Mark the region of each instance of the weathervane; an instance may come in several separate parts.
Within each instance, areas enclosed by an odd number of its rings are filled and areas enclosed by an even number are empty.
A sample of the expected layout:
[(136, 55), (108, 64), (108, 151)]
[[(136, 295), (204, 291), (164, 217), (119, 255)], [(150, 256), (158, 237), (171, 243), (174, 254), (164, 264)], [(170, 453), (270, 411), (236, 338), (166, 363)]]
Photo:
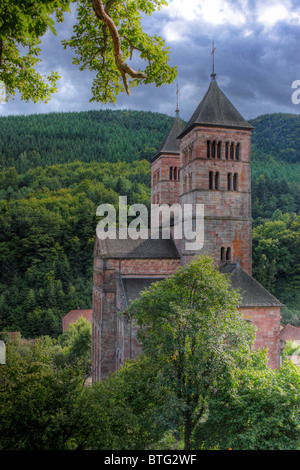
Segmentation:
[(212, 59), (212, 72), (213, 76), (215, 74), (214, 67), (215, 63), (214, 65), (214, 59), (216, 47), (215, 49), (214, 45), (214, 41), (212, 41), (212, 53), (211, 51)]

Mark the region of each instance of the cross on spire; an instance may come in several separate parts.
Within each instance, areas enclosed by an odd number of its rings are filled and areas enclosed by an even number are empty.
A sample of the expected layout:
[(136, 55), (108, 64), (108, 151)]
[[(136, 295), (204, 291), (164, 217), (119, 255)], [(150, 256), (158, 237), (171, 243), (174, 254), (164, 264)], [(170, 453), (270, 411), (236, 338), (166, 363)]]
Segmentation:
[(214, 45), (214, 41), (212, 41), (212, 53), (211, 51), (212, 59), (212, 74), (215, 75), (214, 64), (215, 66), (214, 61), (216, 47), (215, 49)]
[(177, 85), (176, 93), (177, 97), (177, 105), (176, 109), (175, 113), (176, 111), (176, 116), (179, 116), (179, 107), (178, 103), (179, 99), (179, 92), (178, 83)]

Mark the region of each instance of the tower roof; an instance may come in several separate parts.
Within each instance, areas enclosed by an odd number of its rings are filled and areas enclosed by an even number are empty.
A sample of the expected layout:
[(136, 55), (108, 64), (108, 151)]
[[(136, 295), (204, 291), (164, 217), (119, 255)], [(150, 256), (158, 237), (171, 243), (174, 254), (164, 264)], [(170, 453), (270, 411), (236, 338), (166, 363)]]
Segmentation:
[(174, 120), (173, 124), (170, 130), (165, 139), (158, 150), (156, 154), (151, 161), (152, 162), (156, 160), (161, 154), (180, 154), (180, 142), (177, 137), (183, 130), (185, 126), (185, 122), (178, 116), (178, 111), (176, 111), (176, 116)]
[(244, 129), (253, 129), (253, 126), (246, 121), (237, 110), (221, 90), (218, 85), (214, 73), (211, 76), (211, 82), (205, 95), (199, 105), (181, 133), (181, 134), (176, 137), (180, 138), (183, 137), (187, 132), (197, 125)]

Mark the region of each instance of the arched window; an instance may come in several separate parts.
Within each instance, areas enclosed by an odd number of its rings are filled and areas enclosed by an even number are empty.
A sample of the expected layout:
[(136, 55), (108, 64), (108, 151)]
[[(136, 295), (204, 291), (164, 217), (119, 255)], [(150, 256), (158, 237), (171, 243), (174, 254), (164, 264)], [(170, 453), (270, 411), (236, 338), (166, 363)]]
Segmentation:
[(172, 180), (173, 176), (173, 167), (170, 167), (169, 179)]
[(209, 173), (209, 189), (213, 189), (213, 173), (211, 170)]
[(215, 140), (212, 144), (212, 149), (211, 147), (212, 153), (212, 158), (215, 158), (216, 156), (216, 143)]
[(178, 180), (180, 180), (180, 169), (178, 169)]
[(240, 160), (240, 143), (238, 143), (236, 147), (236, 160)]
[(210, 158), (211, 154), (211, 144), (209, 140), (207, 142), (207, 158)]
[(174, 170), (174, 180), (177, 180), (177, 167), (175, 167)]
[(218, 190), (219, 188), (219, 182), (220, 176), (219, 172), (216, 172), (215, 177), (215, 189)]
[(230, 143), (226, 142), (225, 149), (225, 157), (227, 161), (229, 157), (229, 144)]
[(225, 261), (225, 247), (221, 247), (221, 261)]
[(239, 177), (238, 173), (235, 173), (233, 179), (233, 189), (234, 191), (238, 191), (238, 187)]
[(221, 159), (221, 142), (218, 142), (217, 151), (217, 158), (220, 159)]
[(231, 143), (230, 150), (230, 159), (233, 160), (234, 160), (234, 143)]
[(227, 188), (229, 192), (232, 188), (232, 174), (230, 173), (228, 173), (227, 178)]
[(231, 260), (231, 249), (232, 248), (228, 247), (226, 253), (226, 260), (229, 261)]

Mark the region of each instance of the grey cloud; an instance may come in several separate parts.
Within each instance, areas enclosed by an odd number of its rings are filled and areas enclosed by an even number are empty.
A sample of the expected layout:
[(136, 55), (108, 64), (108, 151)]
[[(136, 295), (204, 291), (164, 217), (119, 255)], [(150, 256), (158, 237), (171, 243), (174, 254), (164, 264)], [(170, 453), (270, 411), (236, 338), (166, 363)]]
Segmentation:
[[(240, 26), (199, 24), (195, 21), (189, 22), (187, 35), (180, 41), (166, 43), (170, 48), (170, 65), (178, 67), (178, 76), (174, 83), (157, 88), (153, 85), (141, 86), (133, 90), (130, 97), (119, 95), (115, 109), (125, 109), (146, 110), (174, 115), (176, 104), (176, 83), (180, 89), (180, 111), (183, 119), (188, 120), (209, 86), (211, 67), (211, 42), (214, 38), (217, 49), (215, 61), (218, 82), (221, 88), (246, 119), (273, 112), (287, 112), (299, 114), (300, 105), (293, 105), (291, 99), (292, 92), (291, 85), (293, 81), (300, 78), (299, 49), (300, 32), (299, 25), (279, 22), (270, 30), (266, 30), (262, 24), (255, 22), (257, 2), (249, 0), (247, 8), (247, 27), (250, 35), (245, 36), (245, 27)], [(72, 63), (73, 50), (63, 50), (61, 40), (70, 34), (74, 16), (68, 16), (64, 24), (59, 25), (57, 38), (49, 33), (44, 37), (42, 47), (43, 73), (47, 73), (51, 70), (58, 70), (62, 77), (59, 83), (59, 91), (47, 105), (41, 104), (22, 103), (18, 97), (5, 105), (0, 106), (0, 114), (25, 114), (55, 111), (78, 111), (92, 109), (102, 109), (110, 106), (99, 103), (90, 103), (93, 73), (81, 72)], [(171, 22), (176, 28), (176, 22), (170, 20), (166, 13), (159, 12), (144, 21), (148, 32), (162, 35), (165, 25)], [(236, 8), (242, 8), (242, 2), (235, 2)]]

